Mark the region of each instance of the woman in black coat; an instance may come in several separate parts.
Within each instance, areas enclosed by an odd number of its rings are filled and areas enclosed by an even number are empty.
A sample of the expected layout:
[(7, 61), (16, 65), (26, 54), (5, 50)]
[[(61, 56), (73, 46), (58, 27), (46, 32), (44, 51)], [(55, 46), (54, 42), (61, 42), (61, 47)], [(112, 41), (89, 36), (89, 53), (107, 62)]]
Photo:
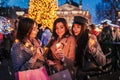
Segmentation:
[[(77, 79), (75, 80), (87, 80), (87, 76), (91, 74), (88, 74), (92, 72), (89, 72), (94, 70), (92, 69), (98, 69), (99, 66), (102, 66), (106, 64), (106, 58), (102, 51), (100, 46), (95, 35), (90, 34), (88, 28), (88, 20), (85, 18), (80, 16), (76, 16), (75, 15), (74, 20), (72, 27), (72, 32), (74, 36), (76, 39), (77, 46), (76, 47), (75, 61), (76, 71), (77, 71), (76, 74), (77, 74), (76, 77)], [(93, 71), (92, 73), (94, 73)]]

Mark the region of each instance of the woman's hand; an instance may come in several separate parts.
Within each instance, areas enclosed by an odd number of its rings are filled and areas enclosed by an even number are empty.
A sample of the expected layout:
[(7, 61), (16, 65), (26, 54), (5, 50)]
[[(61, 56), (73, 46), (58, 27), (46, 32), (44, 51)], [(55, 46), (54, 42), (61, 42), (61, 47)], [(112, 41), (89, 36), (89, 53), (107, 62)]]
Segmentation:
[(56, 49), (55, 56), (58, 58), (56, 59), (62, 60), (64, 57), (64, 51), (60, 49), (58, 49), (57, 51)]
[(38, 47), (36, 50), (36, 52), (33, 56), (33, 59), (37, 60), (38, 59), (42, 56), (42, 54), (39, 49)]
[(54, 68), (58, 71), (61, 71), (63, 69), (63, 65), (62, 65), (58, 62), (57, 61), (55, 66), (54, 64)]
[(94, 40), (90, 38), (89, 41), (88, 45), (90, 46), (88, 47), (91, 47), (95, 45), (95, 41)]
[(57, 71), (59, 71), (63, 69), (63, 66), (59, 63), (61, 62), (57, 61), (47, 60), (47, 61), (49, 65), (54, 67)]
[(47, 61), (50, 66), (54, 66), (56, 63), (51, 60), (47, 60)]
[(88, 43), (88, 47), (91, 54), (92, 54), (92, 53), (94, 50), (95, 40), (94, 40), (90, 38)]

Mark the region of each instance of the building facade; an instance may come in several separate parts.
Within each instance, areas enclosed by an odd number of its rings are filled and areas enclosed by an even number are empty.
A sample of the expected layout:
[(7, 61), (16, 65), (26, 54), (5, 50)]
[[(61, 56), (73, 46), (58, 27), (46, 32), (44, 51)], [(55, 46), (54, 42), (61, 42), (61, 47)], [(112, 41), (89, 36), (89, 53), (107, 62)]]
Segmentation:
[(66, 3), (58, 7), (57, 13), (58, 17), (62, 17), (66, 19), (69, 27), (73, 26), (72, 25), (73, 20), (74, 16), (82, 16), (88, 19), (91, 24), (91, 16), (89, 11), (87, 10), (83, 10), (82, 7), (82, 0), (80, 0), (80, 5), (79, 5), (71, 0), (70, 1), (66, 0)]

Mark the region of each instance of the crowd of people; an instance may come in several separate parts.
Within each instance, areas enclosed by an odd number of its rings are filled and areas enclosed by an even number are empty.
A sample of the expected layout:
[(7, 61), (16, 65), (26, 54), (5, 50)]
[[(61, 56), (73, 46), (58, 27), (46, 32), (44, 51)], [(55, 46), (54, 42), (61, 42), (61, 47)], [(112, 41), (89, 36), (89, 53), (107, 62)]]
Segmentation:
[[(12, 44), (10, 50), (8, 50), (10, 55), (9, 55), (12, 61), (13, 68), (14, 72), (29, 70), (31, 70), (39, 68), (43, 66), (45, 66), (48, 74), (49, 76), (55, 73), (57, 73), (66, 69), (68, 69), (70, 72), (72, 79), (73, 80), (86, 80), (91, 76), (98, 74), (100, 74), (105, 71), (106, 71), (106, 67), (109, 67), (109, 63), (110, 64), (115, 61), (116, 57), (115, 53), (113, 50), (113, 45), (106, 46), (104, 45), (108, 45), (105, 43), (118, 42), (120, 41), (120, 36), (119, 31), (115, 27), (113, 31), (111, 27), (107, 24), (107, 22), (102, 23), (103, 27), (102, 31), (100, 32), (96, 31), (96, 25), (94, 24), (89, 24), (87, 19), (85, 17), (79, 16), (74, 16), (74, 19), (71, 28), (68, 27), (67, 21), (63, 18), (58, 18), (54, 21), (53, 25), (53, 29), (51, 30), (47, 27), (43, 27), (43, 25), (39, 24), (36, 23), (33, 19), (29, 18), (20, 18), (16, 25), (16, 28), (14, 32), (14, 40), (12, 40)], [(115, 55), (114, 59), (111, 55)]]

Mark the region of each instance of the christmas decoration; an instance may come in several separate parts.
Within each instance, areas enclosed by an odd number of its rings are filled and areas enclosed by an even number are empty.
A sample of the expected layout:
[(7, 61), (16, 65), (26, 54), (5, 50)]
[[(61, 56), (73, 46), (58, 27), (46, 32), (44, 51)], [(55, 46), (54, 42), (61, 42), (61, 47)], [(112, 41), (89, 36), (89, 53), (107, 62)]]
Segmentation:
[(54, 20), (57, 18), (56, 9), (57, 11), (57, 5), (55, 4), (55, 0), (30, 0), (29, 4), (29, 8), (28, 13), (29, 17), (33, 19), (39, 24), (41, 24), (45, 27), (50, 27), (48, 28), (52, 29)]
[(7, 18), (0, 16), (0, 32), (4, 34), (10, 33), (11, 31), (11, 25), (10, 20), (7, 19)]

